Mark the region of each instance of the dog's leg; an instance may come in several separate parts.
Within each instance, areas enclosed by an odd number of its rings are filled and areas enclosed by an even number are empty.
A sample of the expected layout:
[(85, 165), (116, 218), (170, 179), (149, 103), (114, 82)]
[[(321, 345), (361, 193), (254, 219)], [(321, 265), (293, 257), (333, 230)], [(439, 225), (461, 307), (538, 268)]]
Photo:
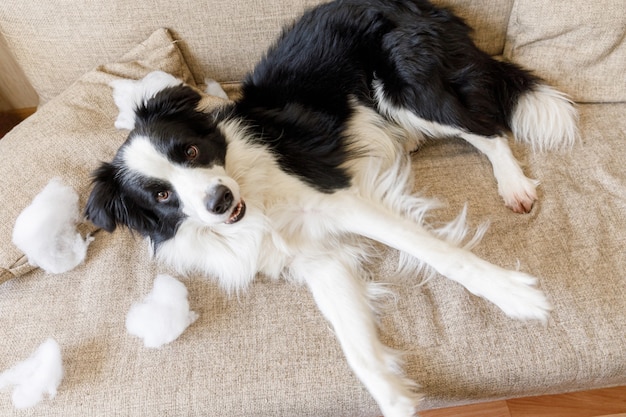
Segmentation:
[(290, 267), (292, 272), (305, 280), (321, 312), (332, 325), (343, 350), (349, 365), (377, 402), (385, 417), (410, 417), (415, 415), (415, 409), (420, 397), (410, 389), (416, 385), (402, 376), (399, 367), (399, 358), (395, 353), (380, 342), (367, 288), (368, 284), (359, 278), (348, 263), (332, 255), (314, 259), (297, 258)]
[(498, 191), (501, 197), (504, 199), (505, 205), (515, 212), (520, 213), (527, 213), (531, 211), (533, 204), (537, 199), (536, 188), (538, 181), (526, 177), (523, 172), (518, 162), (513, 155), (505, 137), (497, 137), (489, 138), (468, 133), (464, 133), (459, 135), (465, 140), (487, 156), (492, 165), (494, 174), (498, 185)]
[[(394, 121), (406, 131), (409, 138), (419, 141), (426, 137), (461, 137), (485, 154), (491, 162), (498, 185), (498, 190), (505, 202), (506, 206), (515, 212), (526, 213), (530, 211), (534, 202), (537, 198), (536, 191), (537, 181), (527, 178), (523, 173), (517, 161), (512, 154), (505, 137), (487, 137), (474, 134), (460, 128), (442, 124), (429, 120), (420, 117), (409, 109), (395, 106), (385, 98), (384, 85), (379, 81), (374, 81), (373, 86), (379, 112)], [(412, 150), (409, 146), (404, 145), (407, 150)]]
[(327, 203), (335, 223), (337, 229), (365, 236), (407, 253), (430, 265), (441, 274), (459, 283), (472, 293), (487, 299), (496, 305), (511, 317), (521, 319), (536, 319), (546, 322), (551, 306), (543, 293), (535, 287), (537, 279), (523, 272), (507, 270), (492, 264), (463, 249), (435, 237), (421, 226), (375, 203), (349, 193), (336, 193), (327, 197)]

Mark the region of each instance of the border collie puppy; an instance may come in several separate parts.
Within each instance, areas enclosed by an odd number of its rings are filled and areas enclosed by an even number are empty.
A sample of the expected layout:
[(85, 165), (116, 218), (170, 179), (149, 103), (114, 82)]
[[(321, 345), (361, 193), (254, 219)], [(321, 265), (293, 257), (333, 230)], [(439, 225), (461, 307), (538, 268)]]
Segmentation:
[(415, 415), (419, 400), (415, 385), (399, 372), (399, 355), (379, 342), (372, 304), (382, 287), (367, 281), (366, 263), (375, 255), (370, 239), (400, 251), (406, 269), (427, 266), (498, 306), (511, 318), (546, 321), (551, 306), (531, 275), (503, 269), (478, 258), (461, 244), (466, 230), (462, 216), (441, 232), (424, 223), (424, 214), (433, 204), (412, 194), (409, 153), (427, 138), (458, 137), (477, 147), (491, 162), (502, 200), (513, 212), (528, 213), (536, 200), (535, 181), (525, 176), (507, 144), (508, 133), (537, 150), (569, 147), (577, 140), (576, 111), (568, 99), (516, 65), (492, 59), (473, 44), (469, 28), (459, 17), (424, 0), (345, 0), (325, 4), (307, 12), (279, 38), (244, 81), (241, 98), (214, 111), (205, 111), (202, 94), (171, 76), (157, 71), (138, 81), (114, 81), (114, 99), (120, 110), (116, 125), (131, 132), (111, 162), (102, 164), (94, 175), (94, 185), (85, 213), (94, 224), (111, 232), (120, 224), (149, 238), (157, 258), (184, 274), (199, 274), (214, 278), (229, 292), (245, 289), (258, 273), (306, 284), (324, 316), (331, 322), (349, 364), (388, 417)]

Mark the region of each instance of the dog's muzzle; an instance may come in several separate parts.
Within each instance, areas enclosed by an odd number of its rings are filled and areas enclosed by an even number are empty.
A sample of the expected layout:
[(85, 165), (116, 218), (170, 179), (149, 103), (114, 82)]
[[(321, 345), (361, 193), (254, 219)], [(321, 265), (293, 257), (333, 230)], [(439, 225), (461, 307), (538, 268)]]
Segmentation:
[[(234, 203), (234, 196), (232, 191), (227, 187), (225, 185), (219, 184), (210, 192), (205, 201), (205, 208), (211, 213), (217, 215), (222, 215), (232, 208)], [(234, 208), (225, 223), (230, 224), (235, 223), (242, 219), (245, 213), (246, 207), (244, 202), (242, 199), (240, 202), (234, 205)]]
[(245, 203), (242, 198), (242, 200), (236, 206), (228, 220), (224, 223), (229, 224), (236, 223), (244, 217), (246, 211), (246, 207)]

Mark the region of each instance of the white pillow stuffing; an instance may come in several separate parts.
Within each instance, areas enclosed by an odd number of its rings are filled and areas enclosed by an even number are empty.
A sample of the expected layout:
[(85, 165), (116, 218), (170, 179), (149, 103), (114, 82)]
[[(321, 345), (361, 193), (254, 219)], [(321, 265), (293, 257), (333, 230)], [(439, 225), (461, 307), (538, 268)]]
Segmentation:
[(158, 348), (178, 338), (190, 324), (196, 321), (198, 314), (189, 310), (188, 291), (184, 284), (169, 275), (158, 275), (155, 279), (151, 292), (146, 296), (142, 302), (133, 304), (127, 315), (126, 322), (126, 328), (129, 333), (143, 339), (145, 347)]
[(205, 89), (205, 93), (207, 94), (227, 100), (229, 100), (229, 97), (218, 82), (212, 79), (207, 78), (205, 81), (206, 88)]
[(16, 220), (13, 232), (13, 242), (27, 257), (31, 265), (40, 267), (48, 272), (56, 274), (71, 270), (85, 260), (88, 244), (93, 241), (93, 237), (82, 238), (76, 227), (81, 218), (78, 205), (78, 196), (74, 189), (63, 183), (61, 179), (55, 177), (33, 200), (31, 204), (22, 211)]
[(114, 124), (116, 128), (121, 129), (133, 130), (135, 125), (135, 120), (137, 108), (145, 103), (163, 89), (176, 86), (183, 84), (182, 80), (176, 78), (170, 74), (162, 71), (153, 71), (140, 80), (136, 80), (122, 79), (113, 81), (109, 84), (113, 89), (113, 99), (119, 110), (119, 113)]
[(51, 399), (55, 396), (59, 385), (63, 377), (63, 369), (61, 351), (57, 342), (54, 339), (50, 338), (43, 342), (38, 348), (28, 359), (18, 363), (6, 371), (0, 374), (0, 389), (10, 386), (15, 386), (12, 396), (13, 405), (17, 408), (21, 409), (35, 406), (43, 399), (43, 395), (47, 393)]

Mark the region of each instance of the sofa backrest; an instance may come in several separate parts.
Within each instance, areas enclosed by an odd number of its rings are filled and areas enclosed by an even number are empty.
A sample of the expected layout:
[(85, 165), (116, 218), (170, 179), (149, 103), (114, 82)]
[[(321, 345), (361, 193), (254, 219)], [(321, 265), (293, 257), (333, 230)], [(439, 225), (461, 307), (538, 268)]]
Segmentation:
[[(86, 2), (82, 0), (3, 0), (0, 4), (0, 30), (10, 50), (44, 103), (61, 92), (84, 73), (101, 64), (118, 58), (133, 46), (147, 38), (156, 29), (167, 26), (180, 41), (179, 45), (196, 81), (201, 82), (206, 76), (222, 82), (238, 81), (250, 70), (265, 50), (278, 35), (282, 26), (294, 20), (304, 10), (323, 1), (317, 0), (212, 0), (208, 1), (182, 0), (174, 2), (167, 0), (112, 0), (104, 2)], [(514, 0), (434, 0), (436, 4), (451, 7), (475, 28), (475, 38), (480, 48), (493, 55), (502, 55), (509, 16)]]

